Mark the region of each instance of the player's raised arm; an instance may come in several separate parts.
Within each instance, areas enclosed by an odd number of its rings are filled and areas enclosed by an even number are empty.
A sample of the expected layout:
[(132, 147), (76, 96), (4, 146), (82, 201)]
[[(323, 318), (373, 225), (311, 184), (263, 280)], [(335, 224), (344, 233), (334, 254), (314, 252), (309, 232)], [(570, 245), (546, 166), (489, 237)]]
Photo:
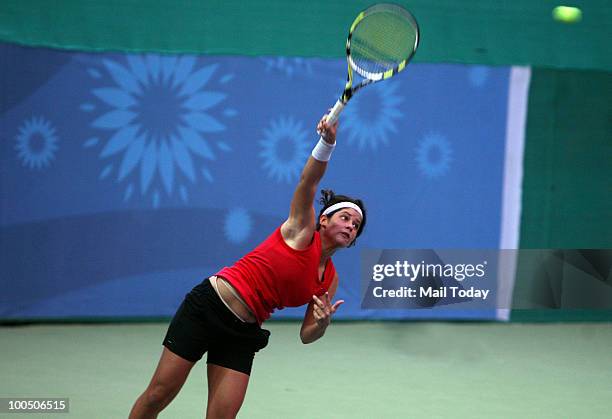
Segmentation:
[(318, 185), (326, 170), (328, 162), (335, 145), (337, 122), (332, 125), (327, 123), (327, 117), (323, 116), (317, 126), (317, 131), (321, 134), (321, 138), (314, 148), (303, 169), (292, 199), (288, 218), (281, 228), (281, 232), (286, 241), (295, 247), (302, 247), (310, 242), (316, 226), (315, 213), (313, 204)]

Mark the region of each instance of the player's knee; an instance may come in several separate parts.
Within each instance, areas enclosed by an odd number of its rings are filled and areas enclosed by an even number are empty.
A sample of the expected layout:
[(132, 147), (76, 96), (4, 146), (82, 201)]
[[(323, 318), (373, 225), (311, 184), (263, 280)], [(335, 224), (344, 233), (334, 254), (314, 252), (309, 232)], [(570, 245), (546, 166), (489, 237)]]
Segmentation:
[(207, 419), (235, 419), (240, 408), (240, 404), (234, 403), (230, 401), (219, 400), (214, 402), (207, 411)]
[(165, 385), (157, 384), (159, 385), (153, 385), (147, 389), (144, 395), (144, 401), (148, 408), (152, 410), (161, 411), (172, 399), (174, 394), (172, 388)]

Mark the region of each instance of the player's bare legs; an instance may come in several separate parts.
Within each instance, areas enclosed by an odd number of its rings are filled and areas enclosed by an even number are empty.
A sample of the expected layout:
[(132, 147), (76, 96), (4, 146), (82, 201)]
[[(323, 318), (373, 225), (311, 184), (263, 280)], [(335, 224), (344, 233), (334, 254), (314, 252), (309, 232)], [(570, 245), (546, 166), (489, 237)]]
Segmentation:
[(212, 364), (208, 364), (207, 368), (208, 384), (208, 404), (206, 414), (206, 419), (234, 419), (243, 403), (249, 380), (249, 375), (237, 371)]
[(136, 401), (129, 415), (129, 419), (145, 419), (156, 418), (159, 413), (173, 400), (185, 382), (190, 371), (195, 364), (180, 357), (164, 347), (159, 363), (150, 383), (145, 391)]

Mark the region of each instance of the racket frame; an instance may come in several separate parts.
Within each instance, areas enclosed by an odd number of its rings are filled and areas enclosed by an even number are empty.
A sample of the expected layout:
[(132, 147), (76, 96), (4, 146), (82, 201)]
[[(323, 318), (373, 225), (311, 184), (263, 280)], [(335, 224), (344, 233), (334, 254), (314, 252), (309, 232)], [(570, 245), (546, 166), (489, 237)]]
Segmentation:
[[(347, 70), (347, 81), (342, 94), (330, 112), (327, 118), (328, 123), (333, 124), (338, 118), (344, 107), (347, 103), (358, 90), (369, 84), (390, 78), (403, 70), (416, 52), (420, 41), (420, 29), (418, 23), (412, 14), (402, 7), (398, 5), (390, 3), (382, 3), (371, 6), (357, 15), (350, 28), (346, 43)], [(374, 73), (366, 71), (358, 67), (351, 57), (351, 41), (353, 33), (361, 21), (369, 15), (377, 12), (381, 9), (388, 9), (390, 8), (395, 9), (407, 19), (414, 27), (416, 32), (415, 39), (410, 55), (392, 68), (384, 72)], [(353, 71), (358, 74), (364, 79), (358, 84), (353, 86)]]

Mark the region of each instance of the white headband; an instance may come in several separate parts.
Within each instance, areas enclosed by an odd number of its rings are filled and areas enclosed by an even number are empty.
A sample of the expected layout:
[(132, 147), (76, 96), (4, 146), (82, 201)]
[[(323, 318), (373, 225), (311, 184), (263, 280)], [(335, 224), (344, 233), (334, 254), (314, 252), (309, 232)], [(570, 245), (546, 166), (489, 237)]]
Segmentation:
[(326, 215), (339, 209), (346, 208), (351, 208), (358, 212), (363, 219), (363, 215), (361, 210), (359, 206), (351, 202), (343, 201), (345, 202), (340, 202), (332, 205), (326, 209), (325, 210), (322, 215)]

